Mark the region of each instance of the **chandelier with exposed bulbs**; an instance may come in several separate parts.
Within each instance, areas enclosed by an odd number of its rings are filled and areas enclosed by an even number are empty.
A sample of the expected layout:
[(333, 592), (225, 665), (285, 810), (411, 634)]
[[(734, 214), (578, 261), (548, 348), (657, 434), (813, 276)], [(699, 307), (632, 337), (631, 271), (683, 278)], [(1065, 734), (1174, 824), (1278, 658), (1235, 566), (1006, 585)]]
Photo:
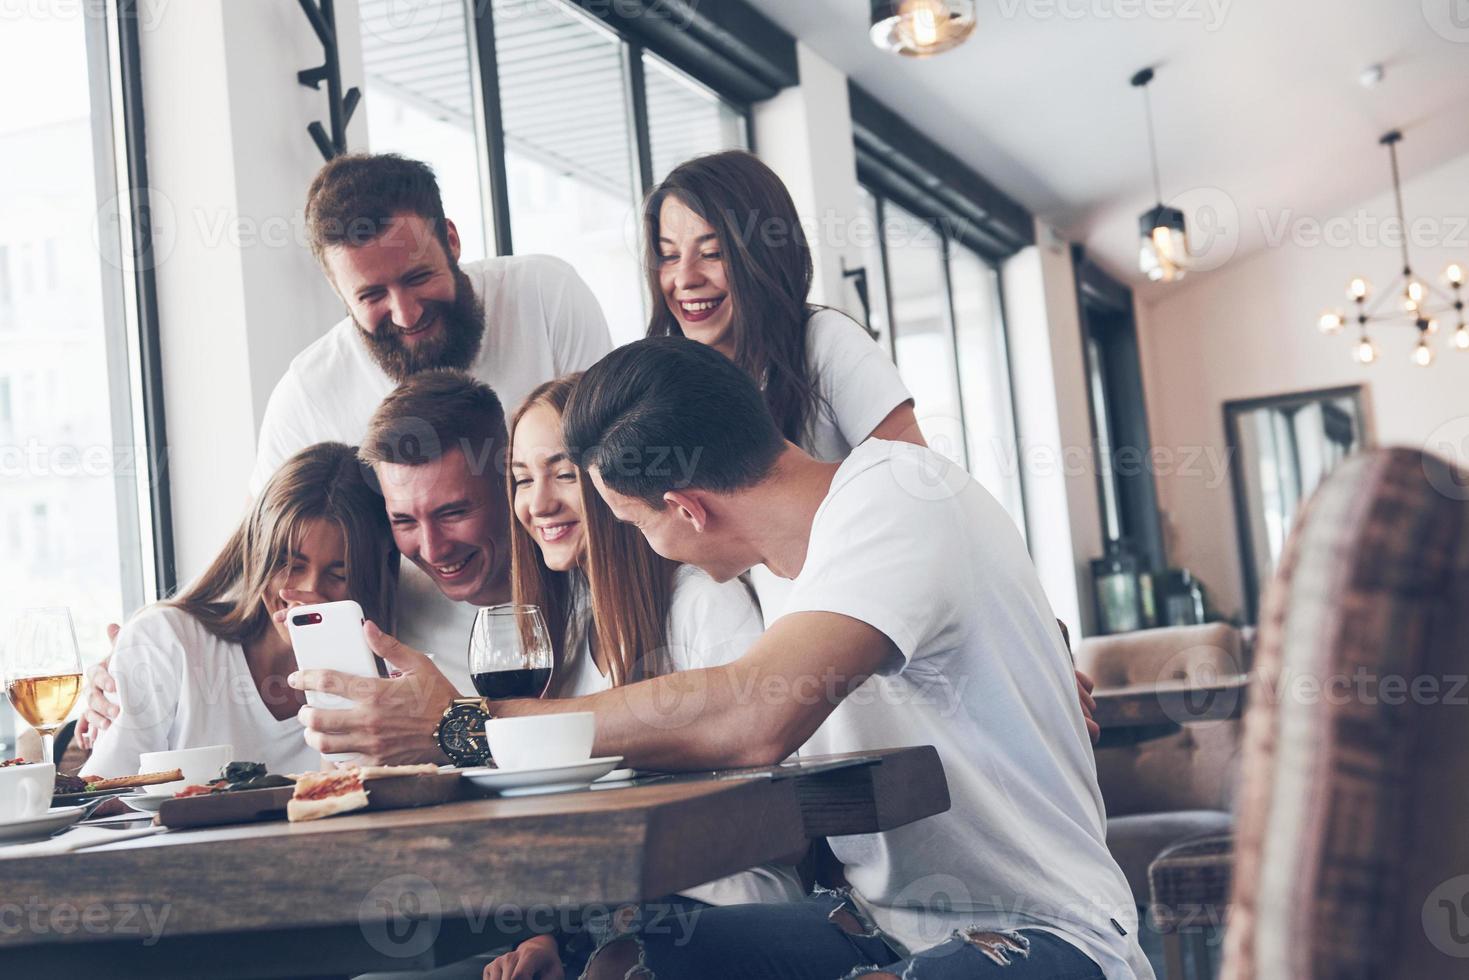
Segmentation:
[(1378, 360), (1380, 351), (1368, 332), (1369, 324), (1407, 325), (1416, 328), (1419, 338), (1412, 355), (1413, 363), (1423, 367), (1433, 365), (1436, 355), (1432, 340), (1440, 331), (1439, 317), (1452, 313), (1457, 321), (1452, 343), (1459, 351), (1469, 351), (1469, 329), (1466, 325), (1462, 292), (1465, 280), (1465, 267), (1457, 262), (1449, 264), (1442, 276), (1446, 292), (1415, 275), (1410, 260), (1396, 148), (1403, 136), (1396, 129), (1382, 136), (1379, 143), (1388, 147), (1402, 248), (1402, 272), (1387, 289), (1376, 295), (1367, 279), (1360, 276), (1352, 277), (1346, 292), (1354, 307), (1351, 314), (1341, 309), (1327, 309), (1319, 318), (1318, 327), (1323, 334), (1339, 335), (1350, 321), (1357, 323), (1359, 334), (1354, 354), (1359, 363), (1368, 365)]

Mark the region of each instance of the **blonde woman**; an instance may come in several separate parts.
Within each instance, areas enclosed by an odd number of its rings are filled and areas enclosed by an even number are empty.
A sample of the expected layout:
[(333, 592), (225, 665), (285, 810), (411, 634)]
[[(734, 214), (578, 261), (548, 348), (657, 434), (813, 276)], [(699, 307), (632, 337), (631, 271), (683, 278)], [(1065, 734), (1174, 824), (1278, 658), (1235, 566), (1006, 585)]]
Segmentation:
[(236, 760), (262, 762), (274, 773), (319, 769), (321, 756), (307, 745), (296, 715), (305, 698), (285, 682), (297, 665), (286, 625), (272, 616), (299, 602), (282, 596), (286, 590), (324, 602), (355, 598), (370, 620), (391, 629), (398, 562), (381, 497), (365, 480), (352, 446), (323, 442), (301, 451), (281, 466), (206, 572), (184, 594), (141, 611), (119, 632), (111, 665), (121, 712), (98, 738), (86, 770), (106, 777), (136, 773), (140, 753), (215, 744), (233, 745)]

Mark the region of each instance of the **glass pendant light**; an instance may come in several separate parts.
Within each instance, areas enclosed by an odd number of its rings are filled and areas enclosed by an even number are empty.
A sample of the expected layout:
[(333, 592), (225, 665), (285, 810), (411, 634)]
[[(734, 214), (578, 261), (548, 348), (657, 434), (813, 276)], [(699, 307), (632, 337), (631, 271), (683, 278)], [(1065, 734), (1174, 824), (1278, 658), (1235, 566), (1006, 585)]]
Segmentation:
[(1143, 90), (1146, 113), (1149, 144), (1157, 204), (1141, 216), (1139, 223), (1140, 237), (1139, 268), (1151, 281), (1174, 282), (1184, 277), (1189, 259), (1185, 219), (1182, 211), (1163, 204), (1151, 107), (1146, 87), (1154, 78), (1154, 69), (1146, 68), (1133, 75), (1131, 85)]
[(870, 37), (875, 45), (882, 50), (911, 57), (928, 57), (948, 51), (962, 44), (974, 31), (976, 24), (974, 0), (872, 0)]
[[(1409, 237), (1405, 234), (1401, 242), (1401, 274), (1374, 299), (1374, 288), (1364, 276), (1354, 276), (1349, 281), (1346, 292), (1354, 307), (1350, 317), (1361, 328), (1361, 334), (1353, 356), (1360, 364), (1369, 365), (1379, 360), (1379, 350), (1366, 333), (1370, 323), (1384, 323), (1413, 326), (1418, 332), (1418, 339), (1411, 356), (1413, 363), (1423, 367), (1432, 366), (1438, 357), (1431, 341), (1440, 331), (1440, 316), (1453, 315), (1455, 326), (1451, 344), (1460, 351), (1469, 351), (1469, 325), (1465, 321), (1465, 302), (1463, 291), (1466, 281), (1465, 267), (1458, 262), (1449, 263), (1441, 276), (1448, 292), (1414, 273), (1409, 252)], [(1393, 130), (1383, 135), (1378, 142), (1388, 150), (1396, 215), (1401, 228), (1407, 228), (1398, 160), (1397, 147), (1403, 138), (1401, 131)], [(1341, 311), (1328, 309), (1317, 320), (1318, 331), (1333, 336), (1342, 329), (1349, 317)]]

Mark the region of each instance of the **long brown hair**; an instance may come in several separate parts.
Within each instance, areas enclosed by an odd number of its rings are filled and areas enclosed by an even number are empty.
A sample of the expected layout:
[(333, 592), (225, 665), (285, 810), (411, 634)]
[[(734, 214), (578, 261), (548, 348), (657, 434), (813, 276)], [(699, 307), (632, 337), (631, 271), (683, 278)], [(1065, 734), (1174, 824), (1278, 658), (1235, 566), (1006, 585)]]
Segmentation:
[(361, 605), (365, 616), (390, 633), (394, 628), (398, 558), (381, 496), (368, 484), (353, 447), (326, 441), (302, 450), (278, 468), (213, 563), (184, 593), (164, 603), (185, 610), (223, 641), (243, 644), (254, 640), (271, 624), (262, 600), (271, 578), (289, 558), (309, 521), (321, 519), (334, 523), (344, 536), (347, 593)]
[(664, 201), (673, 196), (709, 224), (717, 235), (726, 268), (733, 311), (734, 362), (761, 384), (772, 416), (785, 439), (803, 444), (822, 402), (807, 360), (807, 324), (815, 308), (808, 302), (814, 273), (812, 254), (791, 196), (779, 177), (752, 153), (730, 151), (695, 158), (680, 165), (648, 196), (643, 209), (646, 272), (651, 296), (651, 315), (647, 336), (682, 336), (682, 329), (663, 296), (660, 281), (660, 215)]
[[(566, 647), (574, 636), (574, 620), (583, 611), (575, 608), (576, 574), (584, 574), (589, 585), (592, 640), (604, 654), (614, 688), (666, 672), (667, 618), (671, 607), (674, 573), (679, 565), (656, 554), (635, 527), (618, 522), (598, 493), (585, 470), (578, 468), (586, 551), (579, 571), (559, 572), (548, 568), (538, 546), (518, 519), (511, 519), (511, 578), (514, 603), (539, 605), (545, 617), (555, 653), (556, 685), (564, 678), (563, 665), (567, 662)], [(538, 386), (515, 411), (509, 426), (510, 449), (513, 457), (515, 433), (521, 419), (533, 408), (544, 405), (561, 417), (581, 376), (579, 372)], [(506, 482), (513, 509), (514, 477), (509, 475)]]

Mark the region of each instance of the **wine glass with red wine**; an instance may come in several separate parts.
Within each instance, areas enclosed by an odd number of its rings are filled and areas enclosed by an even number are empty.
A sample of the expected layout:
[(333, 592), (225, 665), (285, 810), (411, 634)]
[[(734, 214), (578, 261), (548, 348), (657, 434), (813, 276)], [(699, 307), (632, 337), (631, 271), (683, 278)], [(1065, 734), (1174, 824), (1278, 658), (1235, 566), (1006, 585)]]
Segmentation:
[(544, 618), (539, 607), (532, 605), (505, 604), (481, 609), (477, 614), (469, 646), (469, 669), (476, 689), (481, 696), (489, 699), (538, 698), (543, 694), (551, 677), (553, 664), (551, 643)]

